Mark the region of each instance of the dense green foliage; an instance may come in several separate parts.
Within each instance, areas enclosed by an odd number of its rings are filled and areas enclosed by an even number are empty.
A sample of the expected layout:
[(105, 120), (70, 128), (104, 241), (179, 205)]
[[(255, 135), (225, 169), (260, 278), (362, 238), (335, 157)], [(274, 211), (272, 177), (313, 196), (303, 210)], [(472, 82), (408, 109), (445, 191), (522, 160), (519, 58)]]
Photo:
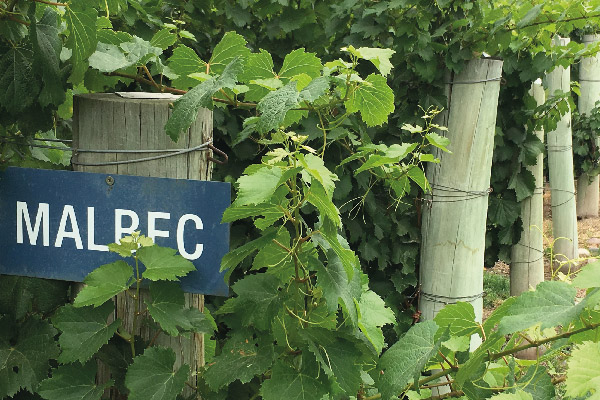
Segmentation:
[[(409, 399), (430, 397), (429, 382), (448, 373), (454, 396), (514, 398), (554, 398), (554, 387), (543, 365), (518, 362), (509, 357), (520, 349), (556, 342), (547, 358), (569, 345), (577, 345), (570, 360), (565, 393), (574, 398), (598, 389), (582, 366), (597, 354), (597, 292), (575, 305), (573, 286), (564, 282), (545, 283), (536, 291), (506, 302), (485, 324), (478, 324), (468, 303), (449, 306), (432, 321), (411, 326), (418, 264), (420, 193), (428, 191), (422, 163), (435, 162), (427, 147), (446, 148), (447, 140), (435, 133), (434, 108), (445, 106), (444, 86), (467, 61), (484, 53), (504, 60), (489, 213), (487, 260), (508, 259), (510, 246), (519, 239), (519, 202), (534, 192), (533, 178), (525, 169), (544, 148), (532, 131), (541, 125), (549, 129), (572, 100), (565, 94), (536, 109), (527, 93), (530, 83), (558, 64), (568, 65), (588, 51), (574, 42), (563, 49), (551, 46), (554, 34), (573, 35), (595, 29), (600, 9), (598, 2), (557, 1), (541, 2), (395, 0), (383, 1), (253, 0), (212, 2), (89, 0), (57, 4), (11, 0), (0, 5), (0, 76), (0, 144), (3, 164), (52, 168), (68, 166), (68, 152), (27, 147), (34, 139), (68, 138), (73, 93), (142, 89), (187, 94), (177, 102), (165, 131), (174, 139), (191, 123), (199, 106), (213, 108), (218, 146), (227, 150), (233, 161), (216, 171), (217, 178), (237, 183), (237, 197), (223, 219), (232, 222), (232, 252), (222, 260), (236, 297), (208, 300), (218, 323), (216, 354), (197, 388), (208, 398), (391, 398), (408, 390)], [(98, 398), (103, 389), (94, 383), (95, 365), (89, 358), (121, 354), (111, 365), (117, 389), (133, 398), (146, 398), (161, 385), (160, 398), (175, 398), (185, 383), (186, 367), (174, 372), (172, 352), (152, 346), (143, 352), (131, 335), (118, 331), (118, 322), (106, 324), (108, 298), (130, 287), (124, 262), (102, 267), (88, 277), (88, 287), (73, 305), (61, 306), (68, 292), (67, 284), (0, 276), (0, 394), (25, 397), (34, 390), (45, 398)], [(147, 306), (153, 320), (169, 335), (197, 329), (195, 312), (184, 309), (175, 285), (152, 286), (153, 301)], [(185, 274), (188, 268), (176, 262), (167, 270), (148, 268), (146, 278), (168, 279)], [(469, 336), (476, 332), (486, 341), (477, 351), (468, 353)], [(578, 280), (579, 287), (596, 288), (596, 279)], [(429, 368), (447, 370), (427, 377), (419, 375)], [(116, 349), (95, 353), (105, 342)], [(80, 325), (82, 336), (67, 326)], [(81, 336), (94, 346), (81, 347)]]
[(572, 117), (573, 137), (573, 147), (575, 173), (578, 178), (584, 173), (591, 179), (600, 174), (600, 150), (597, 143), (600, 132), (600, 109), (597, 105), (588, 114), (573, 113)]

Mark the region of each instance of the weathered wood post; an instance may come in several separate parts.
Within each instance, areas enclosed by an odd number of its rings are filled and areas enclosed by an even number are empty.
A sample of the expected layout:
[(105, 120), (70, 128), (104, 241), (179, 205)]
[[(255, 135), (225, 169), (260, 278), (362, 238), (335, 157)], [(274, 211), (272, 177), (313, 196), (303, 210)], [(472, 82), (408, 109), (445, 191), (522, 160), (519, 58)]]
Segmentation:
[[(572, 260), (578, 257), (578, 244), (577, 225), (572, 146), (571, 115), (570, 110), (561, 118), (555, 130), (547, 133), (547, 144), (549, 179), (551, 190), (552, 219), (555, 261), (563, 263), (561, 269), (566, 272), (571, 268), (571, 264), (566, 260)], [(558, 66), (546, 76), (549, 96), (554, 96), (557, 91), (570, 93), (570, 68)], [(571, 40), (567, 38), (556, 38), (557, 43), (564, 46)]]
[[(581, 59), (579, 71), (580, 93), (578, 104), (579, 114), (589, 114), (594, 107), (596, 102), (600, 100), (600, 53), (592, 57), (585, 57)], [(600, 180), (598, 174), (590, 180), (586, 172), (577, 178), (577, 201), (576, 208), (578, 217), (598, 217), (598, 206), (600, 198)], [(600, 35), (584, 35), (583, 40), (584, 44), (588, 46), (593, 43), (600, 41)], [(595, 145), (600, 146), (600, 140), (598, 140)]]
[[(75, 149), (110, 150), (157, 150), (156, 153), (74, 153), (74, 167), (79, 171), (184, 179), (209, 180), (211, 176), (211, 170), (208, 152), (197, 151), (155, 160), (140, 162), (131, 162), (131, 160), (162, 154), (158, 150), (169, 149), (185, 149), (200, 145), (212, 139), (212, 112), (201, 108), (197, 119), (188, 131), (175, 143), (165, 134), (164, 127), (170, 115), (169, 105), (173, 100), (121, 98), (115, 94), (85, 94), (75, 96), (73, 107), (73, 144)], [(195, 334), (188, 337), (172, 337), (160, 334), (155, 342), (173, 349), (177, 355), (176, 368), (183, 363), (189, 364), (191, 373), (188, 381), (195, 385), (195, 373), (204, 363), (204, 339), (202, 334)], [(115, 317), (122, 319), (126, 328), (131, 331), (133, 322), (134, 306), (134, 299), (125, 295), (116, 297)], [(185, 294), (186, 306), (204, 310), (204, 296), (196, 294)], [(154, 336), (149, 327), (140, 326), (136, 333), (149, 340)], [(140, 297), (140, 311), (145, 309), (144, 299), (148, 298), (147, 292)], [(192, 393), (190, 389), (186, 388), (186, 396)], [(106, 164), (89, 166), (80, 164)], [(120, 164), (109, 163), (130, 161)]]
[[(510, 274), (510, 296), (516, 296), (528, 290), (544, 280), (544, 271), (543, 222), (543, 153), (539, 153), (536, 164), (526, 168), (534, 175), (536, 189), (531, 197), (524, 199), (521, 203), (521, 218), (523, 222), (523, 229), (519, 242), (512, 247)], [(532, 86), (530, 92), (539, 106), (545, 102), (545, 93), (540, 81), (536, 81)], [(539, 130), (534, 133), (543, 143), (544, 139), (544, 130)]]
[(427, 174), (433, 192), (424, 203), (420, 268), (420, 298), (419, 307), (423, 319), (431, 320), (444, 305), (460, 301), (472, 303), (476, 317), (481, 322), (483, 305), (483, 275), (486, 221), (497, 106), (503, 61), (488, 59), (471, 60), (462, 72), (453, 77), (448, 87), (448, 107), (441, 123), (448, 127), (447, 137), (451, 140), (448, 147), (453, 153), (438, 153), (441, 163), (428, 165)]

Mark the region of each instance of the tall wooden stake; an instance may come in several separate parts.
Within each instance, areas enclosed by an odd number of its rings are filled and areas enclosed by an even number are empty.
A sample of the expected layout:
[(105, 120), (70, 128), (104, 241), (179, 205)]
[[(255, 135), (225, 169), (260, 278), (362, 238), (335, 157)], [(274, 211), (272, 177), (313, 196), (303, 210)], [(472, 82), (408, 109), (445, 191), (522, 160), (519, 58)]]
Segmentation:
[[(524, 199), (521, 203), (521, 217), (523, 224), (523, 229), (519, 242), (512, 247), (512, 251), (510, 271), (510, 296), (516, 296), (536, 286), (544, 280), (544, 270), (543, 223), (543, 156), (541, 152), (537, 158), (537, 164), (526, 167), (534, 175), (536, 189), (531, 197)], [(536, 81), (532, 86), (530, 93), (535, 99), (537, 104), (541, 106), (545, 101), (545, 93), (540, 81)], [(538, 138), (543, 142), (544, 138), (543, 129), (535, 132)]]
[[(559, 122), (556, 130), (547, 133), (548, 165), (551, 194), (553, 235), (555, 240), (553, 249), (556, 261), (563, 263), (568, 260), (572, 260), (578, 257), (578, 243), (576, 209), (574, 178), (573, 173), (573, 160), (571, 122), (571, 113), (567, 112)], [(570, 93), (570, 67), (565, 68), (558, 66), (546, 76), (549, 96), (554, 96), (556, 91)], [(565, 46), (571, 40), (567, 38), (559, 38), (560, 44)], [(571, 268), (571, 263), (566, 262), (561, 268), (565, 272)]]
[[(118, 150), (165, 149), (188, 148), (202, 144), (212, 138), (212, 113), (208, 110), (200, 110), (197, 120), (187, 132), (175, 143), (165, 134), (164, 126), (170, 114), (169, 104), (172, 100), (123, 99), (114, 94), (86, 94), (74, 96), (73, 143), (75, 148), (86, 149)], [(101, 166), (81, 166), (74, 168), (80, 171), (184, 179), (209, 180), (211, 176), (211, 168), (208, 160), (209, 152), (194, 152), (152, 161)], [(188, 381), (195, 386), (197, 370), (204, 365), (204, 339), (202, 334), (195, 334), (188, 337), (172, 337), (159, 333), (155, 343), (172, 348), (176, 354), (176, 368), (185, 363), (190, 366), (191, 374)], [(96, 163), (129, 160), (148, 156), (150, 154), (121, 154), (89, 153), (75, 154), (74, 161), (82, 163)], [(134, 298), (123, 295), (116, 298), (115, 317), (122, 319), (126, 329), (132, 331), (134, 311)], [(204, 296), (195, 294), (185, 294), (186, 306), (204, 310)], [(156, 332), (147, 326), (141, 326), (136, 333), (150, 341)], [(139, 300), (141, 311), (145, 310), (144, 299), (148, 299), (148, 293), (144, 292)], [(186, 387), (185, 395), (190, 396), (194, 392)]]
[[(578, 109), (581, 114), (589, 114), (594, 107), (596, 102), (600, 100), (600, 54), (596, 54), (595, 56), (582, 58), (580, 64), (579, 72), (580, 94), (578, 104)], [(577, 180), (577, 216), (585, 218), (588, 217), (597, 217), (599, 210), (598, 206), (600, 198), (600, 180), (598, 174), (590, 180), (587, 174), (583, 173)], [(584, 35), (583, 41), (586, 46), (598, 41), (600, 41), (600, 35)], [(600, 146), (600, 139), (595, 145)]]
[(432, 320), (437, 312), (447, 304), (463, 301), (470, 302), (474, 307), (477, 320), (482, 318), (483, 273), (486, 221), (497, 106), (502, 68), (502, 60), (480, 59), (469, 62), (463, 71), (452, 78), (448, 90), (448, 109), (442, 122), (448, 127), (449, 148), (453, 153), (440, 153), (441, 164), (429, 164), (427, 174), (433, 193), (423, 205), (422, 237), (420, 267), (420, 281), (421, 293), (419, 306), (423, 319)]

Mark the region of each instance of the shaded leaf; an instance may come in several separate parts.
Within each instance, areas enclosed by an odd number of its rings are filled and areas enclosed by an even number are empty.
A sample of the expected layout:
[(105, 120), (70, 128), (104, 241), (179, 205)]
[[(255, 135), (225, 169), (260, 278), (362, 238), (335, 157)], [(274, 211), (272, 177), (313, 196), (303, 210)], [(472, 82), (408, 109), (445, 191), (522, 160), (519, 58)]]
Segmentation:
[(280, 361), (273, 366), (271, 378), (265, 381), (261, 387), (261, 394), (264, 400), (278, 400), (282, 399), (291, 400), (320, 399), (328, 392), (328, 388), (322, 381), (317, 378), (317, 371), (309, 371), (315, 374), (311, 374), (304, 370), (298, 371), (290, 366)]
[(39, 83), (36, 79), (32, 79), (33, 74), (32, 65), (33, 53), (23, 48), (13, 47), (6, 52), (0, 59), (0, 71), (4, 71), (0, 75), (0, 105), (4, 107), (9, 113), (16, 113), (21, 111), (31, 105), (39, 92)]
[(145, 301), (150, 316), (159, 324), (162, 330), (172, 336), (177, 336), (183, 332), (192, 332), (211, 333), (216, 327), (213, 321), (207, 318), (199, 309), (186, 307), (185, 302), (184, 293), (177, 282), (151, 282), (150, 287), (151, 301)]
[(40, 381), (47, 378), (50, 367), (49, 361), (56, 358), (60, 352), (54, 338), (57, 332), (47, 321), (34, 317), (30, 317), (16, 329), (14, 324), (9, 324), (7, 318), (0, 318), (0, 397), (12, 396), (22, 388), (34, 393)]
[(230, 338), (225, 344), (221, 353), (213, 359), (213, 363), (209, 366), (204, 374), (204, 377), (210, 387), (216, 390), (237, 380), (243, 383), (248, 383), (254, 376), (263, 374), (272, 364), (274, 355), (273, 352), (273, 345), (265, 341), (258, 341), (239, 334)]
[(338, 333), (331, 332), (330, 330), (316, 327), (310, 327), (309, 329), (305, 329), (300, 332), (301, 336), (308, 342), (308, 348), (315, 356), (321, 366), (328, 376), (333, 377), (347, 395), (353, 395), (357, 393), (362, 382), (361, 375), (361, 368), (356, 359), (360, 351), (352, 340)]
[(419, 376), (426, 363), (439, 348), (439, 343), (435, 342), (434, 338), (438, 328), (434, 320), (418, 323), (410, 328), (406, 334), (402, 337), (391, 347), (386, 351), (380, 359), (377, 367), (378, 375), (377, 383), (384, 400), (390, 399), (402, 392), (407, 384)]
[(89, 307), (77, 308), (72, 305), (68, 304), (59, 309), (55, 316), (52, 319), (53, 324), (62, 332), (59, 338), (59, 341), (62, 351), (58, 359), (62, 363), (67, 363), (78, 361), (84, 363), (90, 359), (115, 333), (122, 322), (117, 320), (109, 324), (107, 322), (108, 316), (114, 312), (114, 303), (109, 301), (99, 307)]
[(362, 289), (359, 271), (355, 271), (350, 279), (342, 262), (333, 249), (328, 249), (327, 254), (328, 262), (326, 267), (321, 264), (316, 264), (317, 274), (317, 282), (318, 286), (323, 288), (323, 297), (325, 298), (329, 312), (336, 312), (338, 304), (342, 305), (353, 323), (357, 325), (358, 319), (358, 312), (355, 301), (359, 301), (361, 297)]
[(151, 347), (146, 349), (143, 355), (135, 357), (132, 364), (127, 371), (125, 383), (130, 392), (128, 400), (175, 400), (178, 394), (182, 392), (185, 382), (188, 378), (189, 366), (184, 365), (176, 371), (174, 367), (176, 356), (172, 349), (155, 347)]
[(238, 296), (235, 300), (236, 308), (241, 314), (242, 323), (246, 326), (254, 326), (258, 329), (262, 330), (266, 330), (271, 326), (271, 322), (275, 317), (281, 307), (282, 303), (279, 292), (279, 288), (280, 282), (278, 277), (268, 274), (257, 274), (253, 275), (249, 275), (235, 283), (232, 288)]
[(83, 365), (78, 363), (59, 366), (57, 369), (53, 370), (52, 377), (45, 380), (41, 383), (37, 392), (45, 399), (50, 400), (93, 400), (100, 399), (105, 389), (109, 387), (114, 383), (112, 380), (99, 386), (96, 382), (97, 363), (93, 360)]

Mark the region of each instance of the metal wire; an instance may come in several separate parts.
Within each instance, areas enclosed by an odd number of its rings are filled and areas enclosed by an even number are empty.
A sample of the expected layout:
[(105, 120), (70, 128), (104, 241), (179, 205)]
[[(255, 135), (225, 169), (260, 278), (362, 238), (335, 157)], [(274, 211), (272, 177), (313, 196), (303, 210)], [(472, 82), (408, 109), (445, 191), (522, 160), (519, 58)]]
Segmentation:
[(181, 149), (148, 150), (99, 150), (77, 149), (72, 150), (74, 151), (73, 157), (78, 153), (86, 152), (91, 153), (106, 153), (110, 154), (129, 153), (158, 153), (162, 152), (168, 154), (163, 154), (155, 156), (128, 160), (101, 162), (97, 162), (85, 163), (71, 160), (72, 165), (89, 166), (102, 166), (117, 165), (150, 161), (189, 153), (195, 151), (204, 151), (208, 149), (212, 141), (210, 141), (191, 148)]
[[(213, 146), (211, 140), (194, 147), (183, 149), (140, 149), (136, 150), (98, 149), (80, 149), (69, 147), (62, 147), (29, 143), (22, 143), (12, 140), (0, 139), (0, 142), (16, 144), (30, 147), (69, 151), (73, 152), (73, 157), (80, 153), (118, 154), (137, 154), (160, 153), (165, 153), (159, 155), (127, 160), (100, 162), (95, 162), (85, 163), (76, 161), (72, 159), (71, 162), (73, 165), (88, 166), (99, 166), (118, 165), (150, 161), (189, 153), (195, 151), (205, 151), (210, 149), (220, 154), (227, 160), (226, 154)], [(39, 141), (60, 142), (64, 140), (56, 139), (39, 139), (34, 139)], [(211, 157), (211, 161), (222, 163), (216, 160)]]
[(445, 82), (443, 83), (452, 85), (456, 84), (473, 84), (489, 82), (494, 81), (499, 81), (503, 78), (501, 76), (499, 77), (473, 81), (455, 81)]
[(572, 145), (567, 145), (569, 146), (547, 146), (547, 151), (550, 152), (564, 152), (569, 151), (572, 149)]
[(448, 194), (424, 194), (432, 198), (422, 200), (430, 203), (450, 203), (471, 200), (487, 196), (492, 192), (492, 188), (482, 191), (478, 191), (464, 190), (443, 185), (437, 184), (430, 184), (433, 189), (438, 190), (442, 192), (448, 192)]
[(441, 295), (431, 294), (421, 291), (420, 294), (423, 299), (433, 302), (443, 304), (454, 304), (460, 301), (471, 302), (476, 300), (485, 296), (485, 291), (478, 294), (470, 296), (445, 296)]

